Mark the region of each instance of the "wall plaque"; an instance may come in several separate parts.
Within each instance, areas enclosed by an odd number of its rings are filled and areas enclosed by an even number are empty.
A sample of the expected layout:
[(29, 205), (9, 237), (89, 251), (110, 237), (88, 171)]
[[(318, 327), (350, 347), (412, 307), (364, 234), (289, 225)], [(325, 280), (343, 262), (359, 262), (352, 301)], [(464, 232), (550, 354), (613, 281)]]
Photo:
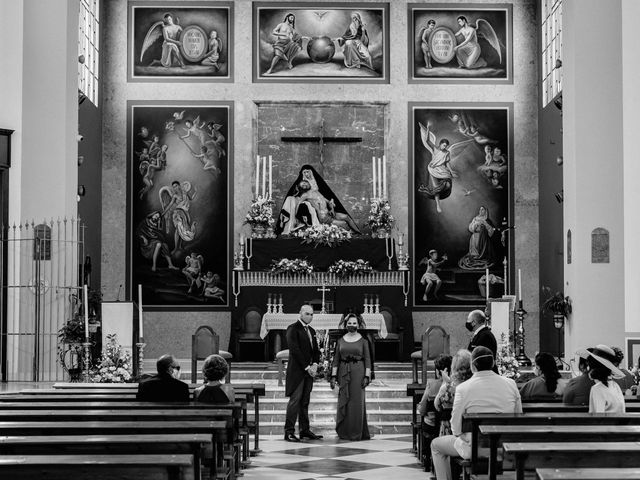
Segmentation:
[(592, 263), (609, 263), (610, 261), (609, 249), (610, 245), (609, 231), (603, 228), (597, 228), (592, 231), (591, 237)]

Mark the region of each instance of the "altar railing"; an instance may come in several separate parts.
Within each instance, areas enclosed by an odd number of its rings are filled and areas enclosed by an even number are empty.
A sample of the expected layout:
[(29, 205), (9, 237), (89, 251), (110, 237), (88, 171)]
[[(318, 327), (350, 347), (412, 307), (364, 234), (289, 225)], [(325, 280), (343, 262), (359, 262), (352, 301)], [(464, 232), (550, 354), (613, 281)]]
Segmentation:
[(409, 271), (376, 271), (364, 274), (351, 275), (344, 277), (328, 272), (315, 272), (308, 274), (273, 274), (268, 271), (243, 271), (233, 270), (232, 275), (232, 290), (236, 301), (242, 287), (309, 287), (326, 286), (330, 287), (341, 286), (350, 287), (373, 286), (395, 286), (402, 287), (406, 304), (409, 287)]
[(280, 274), (274, 275), (269, 272), (259, 271), (240, 271), (238, 277), (238, 286), (242, 287), (247, 286), (294, 287), (311, 287), (320, 285), (331, 286), (403, 286), (403, 272), (397, 271), (371, 272), (367, 274), (351, 275), (345, 277), (327, 272), (316, 272), (309, 274)]

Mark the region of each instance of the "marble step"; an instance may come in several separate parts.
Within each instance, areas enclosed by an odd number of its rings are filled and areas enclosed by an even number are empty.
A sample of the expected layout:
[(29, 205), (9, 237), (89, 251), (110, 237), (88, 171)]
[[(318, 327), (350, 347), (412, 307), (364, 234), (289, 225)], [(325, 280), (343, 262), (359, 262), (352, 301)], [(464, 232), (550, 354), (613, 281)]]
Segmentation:
[[(399, 401), (407, 401), (411, 404), (411, 398), (406, 396), (406, 384), (395, 387), (381, 387), (371, 386), (367, 388), (366, 394), (368, 400), (387, 399), (396, 399)], [(312, 395), (312, 400), (316, 400), (325, 398), (336, 399), (336, 393), (329, 388), (328, 384), (323, 383), (320, 387), (317, 383), (314, 387)], [(267, 386), (264, 397), (260, 397), (260, 405), (273, 399), (286, 399), (284, 386), (271, 389)]]
[[(382, 398), (373, 400), (368, 396), (367, 408), (371, 410), (382, 411), (402, 411), (411, 412), (412, 404), (410, 400), (406, 401), (401, 399), (387, 398)], [(260, 402), (260, 412), (269, 413), (276, 411), (285, 409), (289, 398), (283, 397)], [(310, 408), (318, 410), (335, 410), (337, 400), (334, 394), (333, 396), (320, 398), (313, 396), (311, 401)]]
[[(407, 422), (383, 421), (372, 421), (368, 418), (368, 423), (370, 434), (374, 435), (387, 434), (402, 434), (411, 435), (411, 429), (410, 420)], [(327, 421), (315, 422), (311, 421), (311, 428), (314, 433), (325, 435), (335, 435), (335, 418)], [(268, 422), (260, 424), (260, 435), (284, 435), (283, 427), (284, 421), (277, 423)], [(313, 445), (316, 442), (308, 442)]]
[[(260, 371), (256, 370), (237, 370), (233, 364), (231, 376), (232, 381), (240, 382), (250, 380), (258, 382), (272, 380), (277, 381), (278, 375), (277, 371), (265, 370)], [(375, 375), (376, 379), (383, 380), (389, 380), (402, 381), (405, 383), (411, 383), (413, 376), (411, 371), (381, 370), (375, 369)], [(185, 372), (186, 378), (191, 378), (190, 370), (189, 372)], [(197, 379), (202, 380), (202, 374), (200, 372)]]

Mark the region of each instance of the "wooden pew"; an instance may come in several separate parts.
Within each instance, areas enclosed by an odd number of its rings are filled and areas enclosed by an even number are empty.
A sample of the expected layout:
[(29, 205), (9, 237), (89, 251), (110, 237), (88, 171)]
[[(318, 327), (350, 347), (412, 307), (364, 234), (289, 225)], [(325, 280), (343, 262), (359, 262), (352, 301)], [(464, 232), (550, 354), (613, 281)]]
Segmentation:
[(551, 441), (555, 442), (566, 441), (582, 441), (586, 442), (603, 441), (640, 441), (640, 425), (529, 425), (480, 425), (479, 430), (481, 435), (488, 437), (489, 441), (489, 480), (497, 479), (498, 467), (497, 455), (500, 442), (510, 442), (517, 441), (522, 442)]
[(540, 468), (536, 470), (538, 480), (610, 480), (614, 479), (623, 480), (640, 480), (640, 468), (576, 468), (556, 469)]
[(503, 444), (504, 454), (515, 457), (516, 480), (524, 480), (526, 468), (533, 469), (538, 466), (553, 467), (561, 468), (578, 466), (583, 467), (640, 467), (640, 442), (619, 442), (593, 443), (580, 441), (578, 442), (531, 442), (527, 443), (517, 442), (507, 442)]
[(117, 478), (121, 480), (154, 480), (158, 479), (177, 480), (193, 480), (192, 461), (191, 455), (30, 455), (0, 457), (0, 477), (8, 479), (76, 480), (103, 480), (109, 478)]
[[(66, 397), (64, 401), (78, 400), (82, 401), (88, 399), (92, 401), (109, 401), (110, 396), (119, 401), (134, 401), (138, 383), (116, 384), (68, 383), (56, 383), (53, 388), (39, 389), (24, 389), (19, 392), (25, 395), (36, 395), (48, 401), (55, 401), (56, 397), (60, 399)], [(259, 411), (259, 396), (264, 396), (266, 391), (264, 383), (232, 383), (236, 394), (242, 394), (247, 396), (247, 401), (254, 401), (254, 422), (248, 424), (248, 429), (254, 433), (254, 448), (250, 451), (251, 455), (256, 455), (261, 451), (259, 445), (260, 416)], [(0, 400), (21, 401), (12, 394), (0, 394)], [(188, 384), (191, 392), (201, 384)], [(91, 395), (91, 397), (82, 397), (86, 395)]]
[(471, 459), (472, 465), (477, 465), (478, 459), (478, 442), (480, 425), (640, 425), (640, 413), (612, 414), (591, 414), (584, 412), (553, 412), (547, 413), (505, 414), (464, 414), (462, 431), (472, 432)]
[(228, 422), (223, 420), (156, 420), (136, 421), (124, 420), (102, 421), (46, 421), (32, 420), (14, 421), (0, 421), (0, 436), (56, 436), (79, 435), (83, 436), (98, 435), (154, 435), (207, 434), (214, 444), (213, 450), (214, 454), (210, 467), (214, 479), (218, 468), (219, 458), (215, 455), (217, 451), (216, 447), (228, 434)]
[(36, 455), (105, 454), (105, 448), (109, 455), (118, 454), (153, 454), (174, 455), (189, 452), (193, 455), (193, 477), (197, 480), (201, 479), (201, 469), (202, 455), (204, 446), (211, 443), (211, 434), (201, 434), (109, 435), (74, 435), (56, 436), (52, 435), (42, 436), (10, 436), (0, 437), (0, 459), (10, 455)]

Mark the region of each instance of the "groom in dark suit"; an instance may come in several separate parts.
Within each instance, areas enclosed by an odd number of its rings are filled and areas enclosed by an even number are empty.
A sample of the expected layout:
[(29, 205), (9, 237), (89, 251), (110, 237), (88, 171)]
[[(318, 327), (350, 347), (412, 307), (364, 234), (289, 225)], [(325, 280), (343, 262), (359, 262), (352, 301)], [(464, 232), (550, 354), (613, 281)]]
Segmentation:
[[(308, 410), (314, 378), (317, 371), (320, 353), (315, 334), (315, 330), (309, 326), (313, 318), (313, 308), (309, 305), (303, 305), (300, 310), (300, 319), (289, 326), (286, 332), (286, 338), (289, 351), (289, 359), (287, 367), (285, 395), (289, 397), (286, 413), (285, 429), (285, 440), (293, 442), (299, 442), (301, 437), (312, 440), (321, 439), (323, 435), (316, 435), (310, 430)], [(295, 434), (295, 426), (297, 418), (299, 425), (300, 439)]]

